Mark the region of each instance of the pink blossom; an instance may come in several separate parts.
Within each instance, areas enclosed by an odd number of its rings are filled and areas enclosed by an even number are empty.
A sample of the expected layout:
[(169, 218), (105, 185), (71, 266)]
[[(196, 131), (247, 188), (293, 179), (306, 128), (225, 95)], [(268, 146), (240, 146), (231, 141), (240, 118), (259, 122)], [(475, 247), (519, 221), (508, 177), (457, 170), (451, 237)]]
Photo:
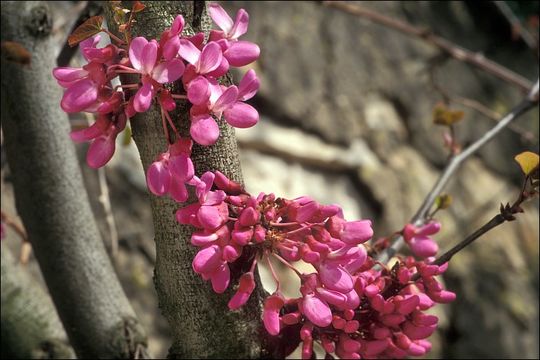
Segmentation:
[(137, 37), (131, 41), (129, 52), (129, 58), (134, 69), (142, 75), (141, 81), (143, 85), (137, 92), (134, 97), (133, 108), (138, 112), (143, 112), (147, 111), (151, 104), (153, 98), (160, 88), (162, 84), (175, 81), (182, 76), (185, 67), (183, 62), (179, 58), (174, 58), (158, 63), (158, 53), (159, 45), (156, 40), (151, 40), (150, 42), (143, 37)]
[(237, 67), (244, 66), (254, 61), (259, 57), (260, 51), (259, 47), (255, 44), (247, 41), (238, 41), (238, 38), (247, 32), (249, 23), (249, 15), (244, 9), (240, 9), (237, 13), (236, 18), (234, 22), (220, 5), (214, 3), (209, 6), (209, 12), (212, 19), (221, 29), (222, 31), (212, 30), (210, 34), (210, 40), (219, 42), (223, 50), (223, 55), (227, 60), (230, 65)]
[(179, 139), (178, 141), (170, 145), (168, 151), (159, 155), (158, 159), (149, 166), (147, 173), (147, 182), (149, 190), (154, 194), (158, 196), (162, 196), (168, 193), (175, 200), (179, 202), (183, 202), (187, 200), (188, 194), (185, 184), (193, 178), (194, 174), (194, 169), (193, 164), (190, 158), (192, 142), (188, 139)]
[(410, 246), (413, 253), (417, 256), (424, 258), (434, 256), (438, 250), (438, 244), (428, 235), (432, 235), (436, 233), (440, 230), (440, 223), (433, 221), (429, 222), (429, 223), (418, 228), (411, 224), (406, 225), (403, 231), (404, 241)]
[(87, 154), (86, 160), (88, 165), (93, 168), (98, 168), (103, 166), (110, 160), (114, 153), (115, 149), (116, 137), (125, 127), (127, 118), (122, 112), (117, 117), (110, 114), (102, 114), (98, 115), (96, 122), (89, 127), (81, 130), (71, 132), (70, 136), (74, 142), (80, 142), (91, 141)]

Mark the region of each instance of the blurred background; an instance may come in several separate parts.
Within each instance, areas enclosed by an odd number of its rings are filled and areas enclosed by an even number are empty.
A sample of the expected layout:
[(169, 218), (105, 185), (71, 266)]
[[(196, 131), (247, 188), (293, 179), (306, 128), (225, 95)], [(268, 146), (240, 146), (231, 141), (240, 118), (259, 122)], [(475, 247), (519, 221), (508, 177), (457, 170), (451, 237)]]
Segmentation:
[[(400, 230), (416, 211), (446, 163), (449, 150), (443, 146), (443, 127), (432, 124), (433, 107), (445, 99), (451, 109), (464, 111), (465, 117), (456, 127), (457, 140), (465, 147), (495, 125), (495, 119), (520, 101), (524, 91), (464, 62), (442, 56), (439, 50), (426, 41), (316, 2), (228, 2), (222, 3), (231, 16), (241, 7), (250, 13), (250, 27), (245, 39), (258, 43), (261, 49), (260, 59), (252, 65), (261, 80), (261, 91), (251, 102), (259, 111), (261, 119), (255, 128), (236, 131), (246, 187), (252, 193), (265, 192), (288, 198), (308, 195), (325, 204), (340, 203), (348, 220), (368, 218), (374, 221), (376, 237), (383, 237)], [(517, 220), (495, 229), (453, 259), (444, 279), (447, 288), (457, 293), (457, 301), (437, 308), (440, 329), (431, 339), (435, 345), (429, 358), (538, 358), (539, 246), (538, 201), (531, 201)], [(95, 171), (85, 165), (86, 145), (77, 145), (88, 192), (104, 239), (129, 299), (150, 335), (149, 353), (164, 358), (170, 344), (168, 325), (160, 313), (152, 279), (155, 256), (152, 221), (144, 175), (134, 143), (122, 138), (113, 160), (103, 170)], [(348, 2), (429, 31), (497, 62), (533, 82), (538, 78), (538, 48), (533, 50), (513, 23), (517, 18), (537, 45), (539, 2), (493, 1), (465, 2), (431, 2), (393, 1), (385, 2)], [(458, 171), (445, 192), (454, 197), (451, 207), (435, 216), (444, 226), (436, 239), (444, 252), (497, 214), (500, 202), (513, 202), (519, 191), (522, 173), (512, 157), (525, 150), (538, 152), (538, 107), (504, 130)], [(50, 2), (55, 12), (55, 28), (59, 52), (79, 12), (86, 6), (85, 2)], [(17, 219), (8, 164), (2, 154), (2, 211)], [(21, 252), (21, 238), (9, 227), (1, 251), (9, 251), (17, 258)], [(27, 265), (11, 265), (40, 279), (39, 270), (31, 254)], [(79, 114), (71, 119), (76, 127), (88, 120)], [(233, 74), (237, 80), (248, 67)]]

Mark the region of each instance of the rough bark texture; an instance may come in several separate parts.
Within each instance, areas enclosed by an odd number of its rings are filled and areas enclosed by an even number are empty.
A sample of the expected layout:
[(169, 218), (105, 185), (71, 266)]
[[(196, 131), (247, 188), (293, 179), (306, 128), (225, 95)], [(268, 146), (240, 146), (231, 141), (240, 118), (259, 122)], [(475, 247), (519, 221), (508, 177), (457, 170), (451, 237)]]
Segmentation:
[[(237, 283), (239, 268), (231, 268), (232, 273), (231, 286), (225, 294), (219, 295), (214, 293), (209, 282), (205, 282), (190, 266), (197, 250), (189, 243), (193, 227), (178, 225), (173, 214), (181, 205), (166, 197), (151, 196), (157, 257), (154, 279), (162, 312), (169, 322), (173, 332), (173, 343), (168, 355), (174, 358), (197, 357), (249, 358), (270, 356), (265, 349), (264, 331), (261, 326), (262, 288), (257, 276), (258, 287), (247, 304), (240, 311), (232, 312), (227, 307), (227, 302), (234, 293), (232, 285)], [(146, 7), (138, 16), (132, 35), (158, 39), (162, 31), (169, 27), (176, 15), (182, 14), (186, 22), (184, 34), (193, 34), (199, 31), (208, 31), (210, 22), (203, 2), (144, 2)], [(243, 182), (234, 130), (224, 122), (219, 122), (221, 134), (217, 143), (209, 147), (194, 145), (192, 157), (198, 176), (209, 170), (219, 170), (237, 182)], [(145, 171), (159, 153), (164, 152), (167, 148), (158, 108), (155, 104), (150, 110), (131, 119), (133, 136), (137, 145)], [(173, 116), (185, 137), (189, 134), (189, 109), (186, 104), (177, 103), (178, 107)], [(111, 27), (114, 27), (110, 9), (106, 9), (106, 13)], [(125, 9), (131, 6), (126, 2)], [(196, 200), (191, 196), (190, 202)]]
[(68, 344), (66, 334), (59, 319), (56, 311), (50, 298), (24, 268), (17, 263), (7, 246), (2, 246), (1, 257), (1, 358), (74, 358), (74, 351)]
[(23, 220), (35, 253), (53, 300), (76, 353), (80, 357), (115, 358), (133, 356), (137, 347), (145, 343), (145, 336), (123, 291), (105, 250), (93, 217), (83, 183), (73, 144), (69, 138), (69, 126), (66, 114), (60, 109), (61, 90), (50, 74), (56, 62), (51, 36), (52, 20), (46, 3), (39, 2), (1, 2), (2, 40), (17, 41), (32, 54), (31, 64), (27, 65), (6, 61), (2, 56), (2, 114), (4, 135), (7, 157), (13, 176), (17, 209)]

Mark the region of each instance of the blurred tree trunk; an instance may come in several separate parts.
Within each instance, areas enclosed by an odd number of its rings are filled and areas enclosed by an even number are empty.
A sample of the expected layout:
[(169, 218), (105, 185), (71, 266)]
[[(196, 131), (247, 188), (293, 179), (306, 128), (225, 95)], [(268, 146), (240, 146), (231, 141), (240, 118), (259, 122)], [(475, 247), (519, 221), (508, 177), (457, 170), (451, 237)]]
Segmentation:
[(1, 73), (2, 124), (8, 162), (12, 173), (17, 209), (23, 221), (46, 283), (73, 347), (79, 357), (92, 358), (126, 358), (145, 351), (146, 337), (122, 289), (106, 252), (91, 211), (73, 144), (68, 135), (70, 130), (67, 116), (60, 108), (61, 89), (50, 75), (56, 61), (51, 33), (53, 26), (51, 15), (46, 2), (14, 2), (1, 2), (1, 40), (16, 42), (30, 52), (30, 65), (8, 60), (3, 51)]
[[(257, 275), (258, 287), (247, 304), (240, 311), (231, 312), (226, 305), (234, 292), (232, 288), (237, 282), (240, 269), (231, 267), (231, 286), (225, 294), (217, 295), (212, 290), (211, 285), (194, 272), (191, 264), (197, 249), (189, 243), (193, 227), (180, 225), (176, 222), (174, 212), (183, 206), (167, 197), (151, 196), (157, 257), (154, 279), (162, 312), (170, 324), (173, 332), (173, 343), (168, 356), (175, 358), (195, 357), (252, 358), (271, 356), (266, 349), (268, 346), (261, 320), (263, 288)], [(194, 34), (200, 31), (209, 32), (210, 22), (204, 2), (184, 2), (162, 1), (158, 2), (144, 2), (146, 8), (137, 14), (132, 36), (142, 36), (159, 39), (161, 32), (170, 26), (177, 14), (183, 14), (186, 24), (184, 34)], [(219, 170), (235, 181), (243, 183), (234, 130), (223, 121), (218, 121), (221, 133), (218, 143), (209, 147), (194, 145), (192, 157), (198, 176), (209, 170)], [(163, 132), (158, 106), (154, 105), (148, 112), (139, 114), (131, 119), (133, 137), (139, 150), (145, 171), (158, 155), (168, 148)], [(172, 114), (183, 136), (189, 136), (189, 109), (186, 103), (177, 103), (177, 110)], [(111, 8), (105, 10), (110, 28), (115, 29)], [(123, 8), (130, 8), (130, 3), (125, 1)], [(193, 195), (188, 202), (196, 201)]]
[(68, 343), (66, 334), (51, 300), (49, 296), (31, 276), (14, 258), (9, 248), (3, 244), (1, 251), (1, 351), (2, 358), (74, 358), (74, 353)]

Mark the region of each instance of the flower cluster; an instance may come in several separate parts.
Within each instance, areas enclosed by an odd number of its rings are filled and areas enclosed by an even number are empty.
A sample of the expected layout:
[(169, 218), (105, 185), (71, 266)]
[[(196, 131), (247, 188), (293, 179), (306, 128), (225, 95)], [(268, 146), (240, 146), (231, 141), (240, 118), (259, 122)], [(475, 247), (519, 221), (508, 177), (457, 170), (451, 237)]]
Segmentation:
[[(447, 265), (437, 266), (431, 263), (439, 247), (430, 237), (440, 230), (440, 223), (433, 221), (420, 227), (409, 224), (400, 232), (418, 260), (412, 257), (399, 257), (391, 269), (375, 261), (374, 252), (386, 239), (371, 246), (366, 243), (374, 236), (371, 220), (347, 221), (338, 205), (323, 205), (306, 196), (290, 200), (263, 193), (255, 197), (246, 192), (242, 186), (216, 171), (197, 176), (191, 157), (193, 141), (206, 147), (214, 144), (220, 135), (216, 119), (223, 119), (233, 127), (246, 128), (255, 125), (260, 117), (255, 109), (246, 102), (259, 90), (259, 81), (253, 69), (246, 72), (238, 85), (223, 86), (219, 81), (231, 67), (245, 66), (259, 57), (258, 45), (238, 39), (247, 31), (249, 20), (248, 13), (241, 8), (233, 21), (218, 4), (210, 4), (208, 13), (221, 30), (212, 30), (207, 40), (203, 33), (183, 37), (184, 18), (178, 15), (170, 27), (162, 32), (159, 41), (142, 37), (119, 39), (111, 35), (115, 43), (98, 49), (99, 35), (80, 42), (80, 50), (88, 63), (80, 68), (60, 67), (53, 70), (53, 75), (66, 90), (60, 105), (67, 113), (84, 111), (96, 114), (96, 121), (90, 127), (70, 133), (76, 142), (91, 141), (86, 161), (93, 168), (104, 166), (114, 154), (116, 138), (132, 116), (150, 110), (153, 104), (159, 105), (167, 148), (149, 167), (146, 176), (149, 191), (158, 196), (168, 195), (178, 203), (188, 200), (188, 185), (193, 187), (198, 201), (177, 210), (177, 222), (195, 227), (190, 242), (199, 249), (192, 263), (193, 270), (211, 283), (215, 293), (224, 293), (231, 285), (231, 264), (241, 264), (234, 269), (244, 269), (228, 305), (231, 310), (238, 309), (247, 303), (256, 286), (256, 270), (258, 262), (267, 262), (278, 288), (264, 300), (263, 323), (269, 334), (275, 336), (288, 331), (284, 340), (291, 351), (301, 343), (303, 359), (313, 357), (313, 345), (319, 343), (328, 357), (353, 358), (399, 358), (424, 355), (432, 347), (427, 339), (437, 327), (438, 318), (424, 313), (435, 304), (451, 302), (456, 296), (443, 288), (435, 278), (446, 270)], [(271, 259), (283, 263), (301, 279), (300, 298), (286, 298), (281, 290), (281, 282), (273, 268)], [(170, 114), (175, 109), (177, 100), (190, 102), (190, 137), (181, 137)], [(313, 273), (301, 273), (294, 265), (301, 261), (312, 265)], [(135, 82), (113, 86), (113, 81), (123, 73)], [(174, 95), (168, 85), (178, 80), (183, 84), (183, 92)]]
[[(230, 310), (238, 309), (247, 302), (256, 285), (254, 273), (257, 261), (265, 260), (270, 267), (278, 289), (265, 300), (263, 318), (264, 326), (271, 335), (278, 335), (284, 328), (296, 326), (298, 330), (298, 342), (302, 342), (302, 358), (312, 358), (314, 342), (318, 342), (328, 354), (334, 354), (342, 358), (356, 358), (420, 356), (429, 351), (431, 344), (426, 340), (436, 328), (438, 317), (424, 313), (436, 303), (446, 303), (452, 301), (456, 295), (444, 289), (435, 277), (446, 270), (447, 265), (437, 266), (409, 257), (400, 259), (393, 268), (376, 270), (376, 261), (368, 254), (366, 242), (374, 235), (370, 220), (346, 221), (339, 206), (323, 206), (307, 196), (289, 200), (262, 193), (256, 197), (250, 195), (238, 184), (217, 171), (205, 173), (200, 179), (194, 175), (192, 182), (196, 187), (198, 202), (177, 210), (176, 217), (181, 224), (194, 226), (197, 230), (192, 234), (191, 243), (200, 249), (192, 262), (193, 270), (211, 282), (215, 292), (222, 293), (230, 286), (230, 264), (238, 260), (244, 253), (249, 254), (241, 259), (249, 270), (241, 276), (234, 295), (229, 302)], [(280, 290), (280, 281), (272, 267), (271, 258), (278, 260), (294, 271), (301, 280), (301, 298), (287, 299)], [(439, 230), (439, 223), (432, 223), (418, 230), (411, 228), (409, 240), (417, 238), (417, 242), (428, 241), (422, 237)], [(308, 274), (300, 273), (294, 266), (300, 260), (312, 265), (315, 271)]]
[[(125, 41), (112, 37), (117, 43), (97, 48), (101, 36), (97, 35), (80, 42), (81, 53), (88, 63), (80, 68), (60, 67), (54, 69), (53, 74), (59, 85), (66, 89), (61, 102), (62, 109), (69, 113), (84, 111), (97, 114), (97, 121), (89, 128), (72, 132), (71, 136), (74, 141), (81, 142), (88, 141), (92, 142), (87, 155), (87, 165), (96, 168), (105, 165), (114, 154), (116, 137), (126, 126), (127, 120), (136, 114), (148, 111), (154, 102), (160, 106), (165, 136), (169, 143), (169, 151), (159, 155), (147, 177), (150, 190), (158, 196), (168, 192), (175, 200), (185, 201), (185, 182), (190, 180), (193, 171), (182, 171), (182, 185), (178, 184), (167, 176), (168, 163), (173, 164), (177, 154), (175, 148), (181, 147), (182, 159), (190, 157), (191, 139), (180, 136), (169, 113), (176, 108), (176, 100), (186, 100), (191, 103), (190, 120), (190, 135), (195, 142), (206, 146), (214, 144), (219, 136), (219, 129), (215, 119), (224, 118), (230, 125), (240, 128), (251, 127), (257, 123), (259, 116), (257, 110), (244, 102), (255, 95), (259, 87), (259, 80), (253, 70), (248, 71), (237, 86), (220, 85), (219, 78), (226, 74), (230, 68), (248, 65), (258, 58), (260, 51), (256, 44), (237, 39), (248, 31), (249, 16), (243, 9), (239, 10), (234, 22), (218, 4), (210, 4), (209, 9), (210, 15), (221, 30), (213, 30), (206, 42), (203, 32), (192, 36), (183, 36), (184, 20), (181, 15), (177, 15), (170, 28), (163, 31), (159, 40), (138, 37)], [(173, 95), (166, 86), (181, 79), (185, 93)], [(133, 83), (113, 86), (113, 81), (121, 74), (131, 74)], [(171, 141), (168, 125), (176, 137)]]

